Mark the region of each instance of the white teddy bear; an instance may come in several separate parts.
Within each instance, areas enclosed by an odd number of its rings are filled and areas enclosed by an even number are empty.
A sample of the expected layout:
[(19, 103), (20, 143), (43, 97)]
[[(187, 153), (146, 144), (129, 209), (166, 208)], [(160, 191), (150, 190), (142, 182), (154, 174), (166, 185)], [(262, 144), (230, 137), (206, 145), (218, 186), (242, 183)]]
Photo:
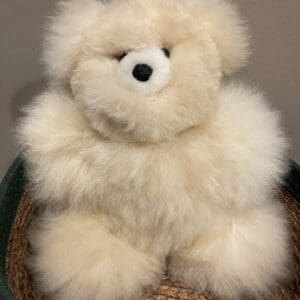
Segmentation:
[(289, 275), (290, 243), (284, 211), (276, 199), (276, 193), (283, 174), (286, 170), (286, 140), (280, 128), (278, 114), (270, 108), (259, 91), (247, 88), (237, 83), (225, 84), (222, 80), (224, 74), (230, 74), (246, 62), (248, 54), (248, 37), (246, 28), (235, 6), (224, 0), (123, 0), (107, 1), (85, 0), (59, 0), (58, 12), (51, 22), (46, 40), (44, 57), (50, 81), (49, 88), (27, 110), (27, 115), (20, 124), (19, 135), (24, 147), (28, 173), (36, 203), (46, 208), (43, 215), (32, 229), (29, 237), (34, 253), (29, 264), (43, 293), (59, 299), (138, 299), (143, 287), (157, 284), (165, 273), (200, 291), (208, 289), (220, 296), (239, 299), (245, 294), (256, 296), (269, 292)]

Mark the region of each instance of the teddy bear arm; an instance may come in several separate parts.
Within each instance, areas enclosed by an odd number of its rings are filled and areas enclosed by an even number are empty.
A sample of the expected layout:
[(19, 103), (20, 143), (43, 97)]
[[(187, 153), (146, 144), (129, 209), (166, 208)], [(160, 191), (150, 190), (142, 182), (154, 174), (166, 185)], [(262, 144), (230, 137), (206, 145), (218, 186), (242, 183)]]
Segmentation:
[(32, 189), (36, 196), (36, 200), (53, 204), (57, 206), (63, 206), (75, 204), (81, 202), (84, 192), (89, 189), (95, 175), (86, 157), (87, 149), (90, 149), (93, 142), (93, 133), (90, 129), (72, 101), (66, 95), (56, 92), (46, 92), (35, 100), (32, 106), (27, 109), (27, 115), (21, 122), (18, 129), (19, 140), (24, 150), (24, 155), (27, 166), (27, 174), (31, 183)]
[(288, 167), (287, 153), (288, 143), (281, 128), (279, 114), (266, 102), (262, 93), (253, 88), (249, 88), (237, 83), (232, 83), (223, 87), (220, 96), (220, 103), (217, 114), (213, 134), (211, 137), (211, 147), (216, 167), (219, 175), (220, 192), (236, 203), (246, 204), (254, 202), (264, 202), (270, 200), (275, 191), (277, 190)]

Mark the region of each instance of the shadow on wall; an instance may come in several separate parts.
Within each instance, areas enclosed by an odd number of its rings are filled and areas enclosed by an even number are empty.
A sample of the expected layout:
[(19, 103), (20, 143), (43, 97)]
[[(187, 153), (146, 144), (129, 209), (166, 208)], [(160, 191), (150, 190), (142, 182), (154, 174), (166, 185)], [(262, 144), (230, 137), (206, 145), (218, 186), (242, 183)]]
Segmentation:
[(28, 83), (19, 89), (17, 91), (13, 96), (10, 102), (10, 110), (13, 122), (17, 122), (15, 121), (23, 115), (22, 109), (26, 106), (31, 103), (33, 99), (37, 96), (42, 93), (42, 91), (46, 89), (47, 83), (46, 78), (42, 78)]

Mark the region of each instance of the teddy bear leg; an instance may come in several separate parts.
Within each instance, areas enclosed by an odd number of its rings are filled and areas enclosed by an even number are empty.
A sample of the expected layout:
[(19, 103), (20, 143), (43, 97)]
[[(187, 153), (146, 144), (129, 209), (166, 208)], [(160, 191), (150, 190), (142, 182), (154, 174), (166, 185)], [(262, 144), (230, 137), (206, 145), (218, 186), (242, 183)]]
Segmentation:
[(46, 217), (42, 221), (42, 226), (38, 229), (33, 227), (29, 235), (29, 240), (34, 254), (28, 257), (28, 266), (35, 276), (41, 292), (50, 295), (51, 299), (77, 299), (81, 300), (90, 299), (96, 300), (133, 299), (139, 296), (143, 287), (158, 283), (163, 266), (157, 259), (136, 249), (124, 240), (118, 238), (109, 231), (109, 221), (94, 215), (78, 213), (66, 213), (62, 215)]
[(233, 299), (241, 299), (242, 295), (249, 294), (256, 296), (273, 292), (273, 289), (279, 281), (286, 279), (291, 275), (290, 262), (289, 236), (281, 208), (273, 205), (261, 207), (255, 209), (250, 209), (241, 213), (225, 218), (214, 228), (202, 233), (186, 248), (175, 252), (170, 256), (169, 271), (171, 275), (198, 290), (209, 289), (218, 296), (223, 296)]

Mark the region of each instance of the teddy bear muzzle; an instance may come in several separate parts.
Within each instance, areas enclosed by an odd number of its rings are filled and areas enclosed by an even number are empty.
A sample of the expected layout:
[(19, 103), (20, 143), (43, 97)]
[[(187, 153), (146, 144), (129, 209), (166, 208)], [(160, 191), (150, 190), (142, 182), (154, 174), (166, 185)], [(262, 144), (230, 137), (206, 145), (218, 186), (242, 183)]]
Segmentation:
[(136, 51), (132, 51), (123, 56), (120, 60), (118, 70), (119, 80), (121, 84), (128, 88), (133, 89), (144, 92), (156, 92), (163, 88), (169, 82), (170, 74), (170, 61), (169, 57), (164, 50), (159, 47), (155, 47), (153, 48), (149, 48)]

